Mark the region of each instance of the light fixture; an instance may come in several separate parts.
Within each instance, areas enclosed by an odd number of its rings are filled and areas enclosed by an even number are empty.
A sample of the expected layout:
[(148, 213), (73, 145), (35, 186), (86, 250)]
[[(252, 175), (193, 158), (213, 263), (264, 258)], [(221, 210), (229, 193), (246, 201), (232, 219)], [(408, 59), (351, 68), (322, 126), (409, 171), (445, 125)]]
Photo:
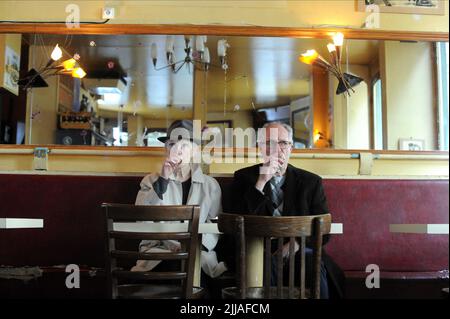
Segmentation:
[(331, 147), (332, 145), (332, 144), (331, 140), (327, 139), (324, 134), (317, 129), (315, 129), (314, 132), (313, 136), (313, 140), (314, 144), (318, 143), (319, 140), (323, 140), (324, 141), (329, 145), (326, 146)]
[(78, 61), (80, 57), (77, 53), (72, 57), (58, 64), (57, 62), (62, 58), (63, 54), (62, 50), (57, 43), (51, 54), (49, 60), (46, 65), (42, 68), (38, 70), (30, 69), (27, 74), (24, 78), (18, 80), (18, 85), (22, 87), (25, 90), (32, 87), (48, 87), (48, 85), (45, 81), (45, 79), (51, 76), (60, 75), (70, 75), (75, 78), (82, 78), (86, 76), (86, 72), (78, 65)]
[[(152, 43), (151, 48), (151, 56), (153, 65), (155, 70), (159, 71), (170, 67), (173, 73), (177, 73), (185, 64), (190, 69), (191, 67), (205, 71), (209, 70), (211, 63), (211, 58), (209, 49), (206, 45), (207, 40), (207, 36), (203, 35), (198, 35), (194, 38), (193, 36), (185, 36), (184, 41), (185, 45), (184, 49), (185, 55), (184, 59), (176, 61), (175, 52), (175, 39), (173, 35), (168, 35), (166, 39), (166, 44), (165, 46), (167, 65), (161, 67), (157, 67), (158, 59), (158, 48), (156, 43)], [(225, 71), (228, 67), (226, 59), (226, 54), (227, 48), (231, 46), (224, 39), (218, 41), (218, 55), (221, 63), (220, 67)]]
[(336, 90), (336, 94), (338, 95), (345, 92), (350, 96), (350, 91), (355, 92), (353, 88), (355, 86), (361, 82), (362, 78), (356, 76), (342, 71), (341, 64), (342, 48), (344, 39), (344, 35), (339, 32), (333, 35), (333, 43), (329, 43), (327, 46), (331, 59), (331, 63), (327, 61), (320, 55), (314, 50), (308, 50), (299, 57), (299, 60), (304, 63), (319, 67), (328, 71), (332, 73), (338, 80), (338, 86)]

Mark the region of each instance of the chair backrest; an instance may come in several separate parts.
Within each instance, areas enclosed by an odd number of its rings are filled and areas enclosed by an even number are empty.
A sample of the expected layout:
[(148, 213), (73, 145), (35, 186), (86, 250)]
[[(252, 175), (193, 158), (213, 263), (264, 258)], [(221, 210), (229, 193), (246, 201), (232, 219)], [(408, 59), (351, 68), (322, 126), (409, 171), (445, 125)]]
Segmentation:
[[(193, 282), (196, 252), (198, 240), (198, 232), (200, 208), (196, 206), (179, 205), (175, 206), (140, 206), (128, 204), (103, 203), (102, 207), (105, 213), (106, 245), (106, 272), (110, 297), (115, 298), (119, 297), (118, 280), (142, 280), (146, 282), (154, 280), (180, 280), (182, 287), (180, 298), (191, 298), (193, 291)], [(181, 248), (180, 252), (154, 253), (148, 252), (142, 253), (137, 251), (121, 250), (116, 250), (116, 239), (133, 241), (140, 240), (176, 240), (181, 242)], [(119, 269), (117, 265), (120, 259), (147, 260), (177, 260), (181, 261), (180, 271), (160, 272), (155, 271), (145, 272), (135, 272)], [(161, 221), (180, 222), (188, 222), (186, 231), (176, 232), (136, 232), (114, 230), (114, 223), (119, 222), (163, 222)]]
[(245, 215), (221, 213), (218, 219), (218, 228), (222, 232), (234, 235), (236, 239), (237, 261), (238, 285), (242, 299), (246, 297), (246, 238), (250, 236), (264, 238), (264, 274), (263, 278), (264, 298), (272, 298), (271, 292), (272, 242), (276, 240), (277, 248), (276, 253), (277, 281), (276, 294), (277, 298), (283, 297), (283, 259), (282, 248), (285, 243), (285, 239), (289, 239), (289, 270), (288, 293), (286, 297), (293, 298), (295, 289), (294, 277), (295, 271), (295, 242), (298, 238), (300, 261), (298, 266), (300, 271), (299, 298), (306, 298), (305, 275), (306, 243), (312, 250), (313, 266), (312, 277), (312, 289), (311, 298), (320, 299), (320, 267), (322, 255), (322, 249), (323, 235), (330, 234), (331, 224), (331, 214), (304, 216), (288, 216), (280, 217)]

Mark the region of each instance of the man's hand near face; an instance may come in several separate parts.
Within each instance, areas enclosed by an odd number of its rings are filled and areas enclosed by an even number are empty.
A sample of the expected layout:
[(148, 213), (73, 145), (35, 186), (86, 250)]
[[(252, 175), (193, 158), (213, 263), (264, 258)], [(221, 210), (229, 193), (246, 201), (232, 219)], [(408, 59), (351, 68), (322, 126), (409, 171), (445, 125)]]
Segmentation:
[(280, 174), (280, 167), (283, 167), (284, 163), (284, 161), (282, 157), (273, 156), (267, 159), (270, 159), (260, 167), (260, 173), (257, 181), (255, 185), (256, 188), (262, 192), (267, 182), (274, 176)]

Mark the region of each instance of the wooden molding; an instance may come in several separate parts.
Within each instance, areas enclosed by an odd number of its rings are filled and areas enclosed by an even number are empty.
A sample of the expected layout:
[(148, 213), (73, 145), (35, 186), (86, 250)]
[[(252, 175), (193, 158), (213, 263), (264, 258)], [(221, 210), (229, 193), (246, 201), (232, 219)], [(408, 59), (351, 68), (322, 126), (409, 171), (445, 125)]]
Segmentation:
[(227, 36), (255, 36), (278, 37), (315, 38), (329, 38), (331, 34), (338, 31), (343, 33), (347, 39), (386, 40), (425, 41), (441, 41), (448, 42), (449, 32), (418, 32), (363, 29), (327, 28), (299, 28), (277, 27), (247, 26), (190, 25), (184, 25), (180, 24), (174, 25), (124, 24), (92, 24), (80, 25), (80, 28), (67, 28), (65, 24), (29, 23), (31, 24), (0, 24), (0, 33), (28, 33), (51, 34), (173, 34), (178, 35), (193, 34)]
[[(129, 152), (165, 152), (165, 147), (145, 147), (129, 146), (125, 147), (109, 146), (83, 146), (73, 145), (69, 146), (63, 145), (18, 145), (0, 144), (0, 151), (7, 152), (8, 150), (12, 152), (19, 150), (23, 150), (32, 152), (36, 147), (45, 147), (51, 150), (72, 150), (92, 152), (93, 151), (106, 151)], [(366, 150), (350, 149), (346, 150), (338, 149), (319, 149), (293, 149), (291, 154), (358, 154), (362, 152), (383, 155), (432, 155), (449, 156), (449, 151), (409, 151), (387, 150)], [(224, 147), (222, 148), (214, 148), (214, 152), (229, 153), (239, 153), (244, 154), (257, 152), (258, 148), (236, 148)]]

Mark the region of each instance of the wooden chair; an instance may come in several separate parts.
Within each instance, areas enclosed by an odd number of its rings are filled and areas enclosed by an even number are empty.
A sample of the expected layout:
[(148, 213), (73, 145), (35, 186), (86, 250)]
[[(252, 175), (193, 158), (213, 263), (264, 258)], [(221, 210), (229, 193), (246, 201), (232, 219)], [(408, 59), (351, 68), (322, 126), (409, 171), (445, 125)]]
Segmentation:
[[(203, 296), (203, 288), (193, 287), (193, 282), (196, 252), (198, 241), (199, 214), (200, 210), (199, 206), (138, 206), (126, 204), (103, 203), (101, 207), (105, 210), (106, 244), (106, 272), (109, 296), (114, 299), (119, 298), (128, 298), (149, 299), (162, 298), (166, 299), (179, 298), (189, 299), (194, 298), (199, 298)], [(116, 231), (113, 227), (113, 222), (143, 222), (145, 221), (159, 222), (163, 221), (178, 222), (188, 222), (187, 232), (136, 232)], [(181, 250), (177, 252), (157, 253), (143, 252), (116, 249), (116, 239), (123, 241), (150, 240), (177, 240), (181, 242)], [(124, 260), (180, 260), (180, 271), (156, 271), (138, 272), (121, 269), (118, 265), (118, 261)]]
[[(237, 276), (237, 287), (227, 287), (222, 290), (222, 297), (227, 298), (238, 298), (242, 299), (251, 298), (320, 298), (320, 269), (322, 254), (323, 235), (330, 233), (331, 223), (331, 215), (327, 214), (308, 216), (280, 217), (241, 215), (221, 213), (218, 219), (218, 227), (221, 232), (235, 235), (236, 240)], [(264, 263), (263, 287), (247, 287), (246, 264), (246, 240), (249, 236), (260, 237), (264, 238)], [(307, 240), (313, 251), (313, 274), (311, 291), (305, 288), (306, 274), (305, 267), (306, 253), (305, 249)], [(283, 261), (282, 250), (286, 237), (289, 241), (289, 266), (288, 287), (283, 286)], [(271, 286), (272, 244), (273, 239), (277, 244), (277, 249), (275, 253), (278, 279), (276, 288)], [(300, 263), (299, 267), (300, 281), (295, 288), (294, 282), (295, 270), (295, 242), (296, 238), (299, 245)]]

